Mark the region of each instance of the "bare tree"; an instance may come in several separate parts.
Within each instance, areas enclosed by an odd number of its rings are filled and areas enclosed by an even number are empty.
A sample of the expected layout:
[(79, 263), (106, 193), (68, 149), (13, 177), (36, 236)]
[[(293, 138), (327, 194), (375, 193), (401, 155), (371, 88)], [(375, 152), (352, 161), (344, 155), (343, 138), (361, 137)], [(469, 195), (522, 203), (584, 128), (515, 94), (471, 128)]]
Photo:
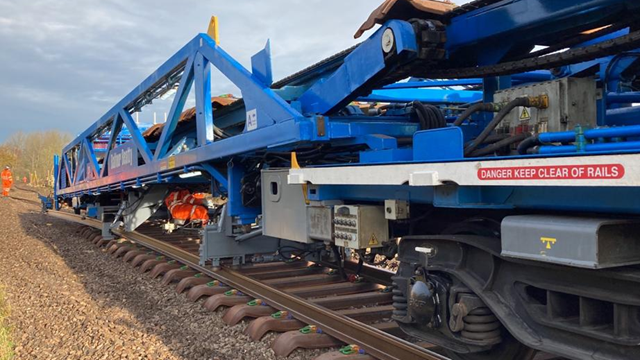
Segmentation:
[[(12, 154), (13, 158), (7, 158), (7, 164), (12, 165), (15, 179), (21, 179), (26, 176), (34, 185), (47, 186), (52, 186), (53, 182), (53, 158), (54, 154), (59, 154), (63, 146), (70, 142), (71, 138), (69, 134), (64, 133), (54, 130), (48, 131), (25, 133), (19, 132), (12, 135), (2, 146), (8, 153)], [(3, 160), (2, 156), (0, 152), (0, 160)]]

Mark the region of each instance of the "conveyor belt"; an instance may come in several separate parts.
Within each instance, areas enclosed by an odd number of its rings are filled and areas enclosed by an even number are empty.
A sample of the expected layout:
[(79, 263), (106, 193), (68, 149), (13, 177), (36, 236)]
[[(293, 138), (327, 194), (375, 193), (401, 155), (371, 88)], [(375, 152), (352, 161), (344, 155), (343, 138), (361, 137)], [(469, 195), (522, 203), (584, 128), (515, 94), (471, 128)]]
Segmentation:
[(413, 67), (411, 74), (415, 76), (420, 76), (445, 79), (450, 78), (469, 78), (506, 75), (514, 74), (537, 70), (551, 69), (575, 63), (584, 62), (600, 58), (635, 49), (640, 47), (640, 31), (636, 31), (627, 35), (598, 43), (590, 46), (569, 50), (564, 52), (546, 56), (525, 59), (486, 66), (461, 68), (441, 69), (434, 69), (419, 65)]
[[(436, 78), (440, 79), (463, 78), (479, 78), (493, 76), (509, 75), (537, 70), (548, 70), (575, 63), (588, 61), (635, 49), (640, 47), (640, 31), (636, 31), (626, 35), (585, 47), (573, 49), (562, 53), (551, 54), (547, 52), (533, 53), (532, 57), (522, 56), (519, 60), (484, 66), (458, 68), (454, 67), (447, 67), (449, 63), (444, 61), (434, 64), (438, 59), (419, 59), (398, 69), (381, 80), (376, 86), (379, 87), (396, 82), (408, 77)], [(295, 85), (313, 78), (319, 74), (332, 70), (340, 66), (345, 58), (358, 46), (356, 45), (287, 77), (273, 84), (272, 88), (280, 88), (287, 85)], [(631, 17), (621, 19), (611, 27), (590, 35), (585, 40), (590, 40), (609, 33), (614, 29), (618, 29), (629, 26), (633, 28), (640, 25), (640, 18), (635, 14)], [(494, 0), (482, 0), (465, 5), (460, 9), (454, 10), (458, 16), (464, 12), (475, 10), (482, 6), (487, 6), (500, 1)], [(570, 34), (554, 34), (558, 38), (564, 38)], [(576, 45), (572, 43), (568, 45)]]
[(445, 19), (450, 19), (457, 16), (463, 15), (469, 12), (488, 6), (498, 3), (505, 0), (477, 0), (460, 6), (445, 14)]

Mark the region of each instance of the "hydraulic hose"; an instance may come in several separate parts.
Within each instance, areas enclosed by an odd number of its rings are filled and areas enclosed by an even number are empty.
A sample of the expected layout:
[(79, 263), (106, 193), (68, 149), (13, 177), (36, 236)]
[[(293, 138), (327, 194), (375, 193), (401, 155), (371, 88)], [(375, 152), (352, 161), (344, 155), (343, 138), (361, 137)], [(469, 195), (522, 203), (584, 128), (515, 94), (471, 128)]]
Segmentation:
[(477, 112), (498, 112), (501, 106), (499, 104), (491, 103), (480, 103), (472, 105), (468, 108), (454, 121), (453, 126), (459, 126), (467, 119), (472, 115)]
[[(592, 152), (603, 152), (626, 151), (632, 150), (637, 151), (640, 147), (640, 141), (629, 141), (625, 142), (601, 143), (590, 144), (586, 144), (581, 152), (589, 153)], [(576, 153), (579, 151), (577, 145), (568, 145), (556, 146), (551, 145), (547, 146), (539, 146), (529, 149), (527, 153), (530, 154), (542, 154), (546, 155), (551, 154), (561, 154)]]
[(508, 146), (522, 141), (531, 137), (531, 133), (522, 133), (517, 135), (516, 135), (505, 138), (499, 141), (480, 149), (476, 150), (469, 155), (471, 157), (479, 157), (491, 154), (503, 148)]
[(545, 96), (539, 96), (537, 97), (523, 97), (517, 98), (506, 104), (483, 130), (480, 135), (465, 148), (465, 156), (467, 156), (476, 150), (478, 146), (482, 144), (484, 141), (495, 129), (513, 109), (520, 106), (529, 107), (546, 108), (548, 105), (548, 98)]
[[(518, 153), (522, 155), (531, 153), (531, 148), (540, 145), (558, 143), (570, 143), (575, 141), (576, 137), (576, 131), (566, 131), (564, 132), (541, 133), (526, 139), (518, 146)], [(604, 128), (598, 128), (586, 130), (584, 132), (584, 136), (586, 140), (618, 138), (640, 137), (640, 125), (632, 125), (630, 126), (623, 126)]]
[[(508, 134), (492, 134), (486, 138), (483, 143), (483, 145), (488, 145), (510, 137), (510, 135)], [(467, 147), (473, 141), (469, 141), (465, 143), (464, 147)]]
[(536, 136), (530, 136), (522, 141), (519, 145), (518, 144), (517, 150), (520, 155), (525, 155), (527, 154), (529, 149), (535, 146), (540, 145), (540, 141), (538, 135), (534, 135)]
[(412, 104), (420, 123), (420, 129), (423, 130), (435, 129), (439, 128), (446, 127), (446, 120), (443, 113), (436, 106), (423, 104), (419, 101), (414, 101)]

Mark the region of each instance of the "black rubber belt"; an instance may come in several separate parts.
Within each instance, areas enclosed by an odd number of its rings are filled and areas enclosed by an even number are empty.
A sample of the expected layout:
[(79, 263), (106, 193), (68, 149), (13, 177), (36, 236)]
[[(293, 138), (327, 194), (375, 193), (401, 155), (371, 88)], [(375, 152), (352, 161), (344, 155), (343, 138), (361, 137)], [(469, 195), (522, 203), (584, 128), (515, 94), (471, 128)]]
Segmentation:
[(417, 66), (413, 68), (412, 75), (436, 78), (470, 78), (507, 75), (542, 69), (551, 69), (578, 62), (583, 62), (613, 55), (617, 53), (632, 50), (640, 47), (640, 31), (636, 31), (629, 34), (589, 46), (581, 48), (573, 49), (561, 53), (486, 66), (451, 69), (443, 69), (439, 70)]

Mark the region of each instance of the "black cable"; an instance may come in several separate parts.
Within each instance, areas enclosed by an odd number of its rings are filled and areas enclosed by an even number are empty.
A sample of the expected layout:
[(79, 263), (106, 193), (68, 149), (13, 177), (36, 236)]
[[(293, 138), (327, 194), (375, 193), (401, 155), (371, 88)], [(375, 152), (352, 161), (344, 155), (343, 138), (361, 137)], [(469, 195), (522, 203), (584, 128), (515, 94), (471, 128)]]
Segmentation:
[(428, 105), (420, 104), (420, 106), (425, 108), (426, 109), (431, 112), (436, 120), (437, 126), (438, 128), (442, 128), (447, 126), (447, 123), (443, 113), (442, 112), (439, 108), (433, 105)]
[(332, 244), (331, 247), (335, 257), (336, 257), (336, 264), (338, 268), (340, 275), (343, 279), (347, 279), (347, 276), (342, 264), (342, 258), (337, 246), (334, 244)]
[(459, 126), (467, 119), (472, 115), (477, 112), (493, 112), (497, 109), (497, 105), (493, 103), (480, 103), (472, 105), (468, 108), (454, 121), (453, 126)]
[(356, 276), (359, 276), (364, 264), (364, 258), (366, 254), (364, 253), (367, 251), (363, 250), (359, 250), (357, 251), (358, 257), (358, 262), (357, 267), (355, 273)]
[(483, 143), (485, 139), (489, 136), (508, 114), (514, 109), (519, 106), (530, 107), (531, 103), (529, 97), (521, 97), (513, 100), (503, 107), (487, 126), (483, 130), (479, 136), (468, 145), (465, 149), (465, 156), (473, 152), (477, 147)]
[(446, 120), (441, 110), (435, 106), (431, 105), (426, 105), (417, 100), (412, 103), (415, 112), (420, 122), (420, 130), (424, 130), (435, 129), (439, 128), (446, 127)]
[(419, 120), (420, 126), (420, 130), (427, 130), (431, 127), (430, 126), (427, 122), (427, 120), (423, 112), (419, 111), (415, 105), (414, 108), (414, 109), (417, 116)]
[(471, 157), (479, 157), (491, 154), (503, 148), (508, 146), (522, 141), (531, 136), (531, 133), (520, 133), (522, 134), (515, 135), (501, 140), (497, 142), (480, 149), (476, 150), (469, 155)]
[(427, 121), (427, 128), (424, 130), (428, 129), (432, 129), (437, 128), (437, 123), (434, 117), (433, 113), (432, 113), (426, 109), (422, 103), (418, 101), (414, 101), (414, 106), (417, 114), (422, 115)]

